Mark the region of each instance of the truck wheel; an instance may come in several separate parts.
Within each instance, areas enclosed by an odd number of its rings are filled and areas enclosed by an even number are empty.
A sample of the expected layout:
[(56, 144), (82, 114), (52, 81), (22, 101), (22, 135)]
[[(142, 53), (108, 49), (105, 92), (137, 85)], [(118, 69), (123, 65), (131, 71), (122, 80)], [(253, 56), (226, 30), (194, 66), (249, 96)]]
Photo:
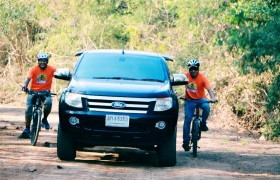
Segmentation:
[(176, 127), (173, 133), (169, 139), (164, 143), (160, 145), (157, 154), (158, 152), (159, 164), (161, 166), (167, 167), (170, 166), (174, 166), (176, 163), (176, 143), (177, 127)]
[(74, 160), (76, 157), (76, 150), (73, 142), (70, 136), (62, 131), (62, 130), (59, 123), (58, 127), (57, 144), (57, 155), (60, 160)]

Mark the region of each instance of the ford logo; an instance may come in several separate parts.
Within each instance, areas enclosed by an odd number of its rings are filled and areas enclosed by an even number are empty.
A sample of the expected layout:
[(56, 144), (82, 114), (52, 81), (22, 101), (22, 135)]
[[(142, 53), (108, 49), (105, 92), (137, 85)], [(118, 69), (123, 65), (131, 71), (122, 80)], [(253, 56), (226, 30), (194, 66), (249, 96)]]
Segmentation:
[(126, 107), (126, 104), (123, 102), (112, 102), (112, 107), (117, 108), (122, 108)]

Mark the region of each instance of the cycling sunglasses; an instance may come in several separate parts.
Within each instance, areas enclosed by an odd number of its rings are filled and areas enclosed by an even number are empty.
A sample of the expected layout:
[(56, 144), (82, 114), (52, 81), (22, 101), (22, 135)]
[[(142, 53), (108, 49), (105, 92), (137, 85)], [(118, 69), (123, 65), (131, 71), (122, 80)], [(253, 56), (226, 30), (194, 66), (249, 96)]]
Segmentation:
[(200, 69), (197, 67), (193, 67), (189, 68), (189, 71), (198, 71)]
[(37, 60), (40, 62), (48, 62), (48, 59), (44, 58), (40, 59)]

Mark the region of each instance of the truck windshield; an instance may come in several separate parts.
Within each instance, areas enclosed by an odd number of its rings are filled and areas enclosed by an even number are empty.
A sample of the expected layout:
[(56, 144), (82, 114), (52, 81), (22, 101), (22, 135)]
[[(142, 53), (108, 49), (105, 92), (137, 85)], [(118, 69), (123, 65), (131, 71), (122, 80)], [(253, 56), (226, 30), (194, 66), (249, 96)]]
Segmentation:
[(85, 54), (82, 59), (76, 70), (75, 75), (76, 78), (81, 78), (104, 79), (130, 80), (149, 81), (154, 81), (163, 82), (166, 78), (165, 74), (164, 65), (161, 58), (157, 57), (149, 56), (138, 55), (124, 54)]

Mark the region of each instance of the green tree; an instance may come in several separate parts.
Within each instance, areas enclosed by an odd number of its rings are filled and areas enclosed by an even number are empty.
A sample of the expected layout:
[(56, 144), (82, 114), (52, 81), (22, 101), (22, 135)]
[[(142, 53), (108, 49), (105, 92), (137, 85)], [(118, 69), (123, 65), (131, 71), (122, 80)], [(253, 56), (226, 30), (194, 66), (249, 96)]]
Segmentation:
[[(268, 74), (267, 82), (264, 82), (258, 86), (263, 88), (267, 98), (266, 103), (267, 112), (273, 114), (273, 116), (269, 116), (266, 126), (273, 132), (273, 136), (270, 136), (271, 139), (280, 135), (280, 124), (276, 125), (275, 121), (279, 122), (280, 96), (279, 83), (280, 85), (280, 5), (279, 7), (280, 2), (275, 0), (234, 0), (230, 1), (224, 1), (224, 6), (226, 7), (222, 13), (225, 13), (223, 22), (226, 23), (226, 33), (223, 37), (225, 41), (224, 41), (228, 46), (228, 50), (236, 57), (242, 56), (236, 63), (240, 68), (241, 72), (244, 74), (252, 73), (258, 76), (264, 73)], [(268, 126), (273, 124), (273, 126)]]
[[(0, 2), (0, 34), (1, 40), (3, 44), (1, 53), (2, 61), (5, 60), (14, 61), (22, 66), (26, 60), (29, 60), (27, 53), (28, 50), (34, 45), (35, 39), (36, 34), (42, 30), (38, 24), (36, 18), (34, 15), (34, 8), (30, 2), (30, 4), (22, 1), (14, 1), (6, 0)], [(6, 64), (3, 61), (2, 64)]]

